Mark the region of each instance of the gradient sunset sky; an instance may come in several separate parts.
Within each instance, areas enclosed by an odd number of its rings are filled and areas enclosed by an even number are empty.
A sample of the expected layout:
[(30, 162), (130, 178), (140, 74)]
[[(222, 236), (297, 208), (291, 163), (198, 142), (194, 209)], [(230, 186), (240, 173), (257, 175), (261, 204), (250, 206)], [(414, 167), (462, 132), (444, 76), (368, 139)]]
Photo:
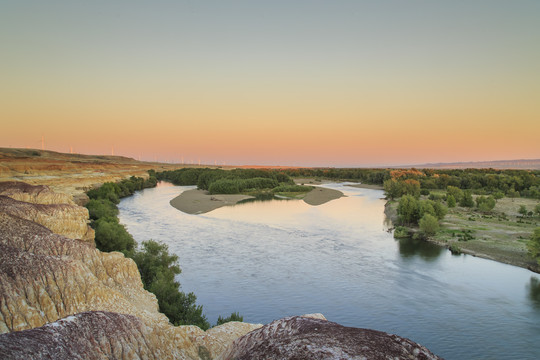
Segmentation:
[(0, 0), (0, 147), (41, 148), (42, 135), (49, 150), (95, 154), (123, 155), (148, 160), (238, 164), (321, 166), (368, 166), (507, 159), (540, 158), (540, 0), (388, 1), (195, 1), (48, 1)]

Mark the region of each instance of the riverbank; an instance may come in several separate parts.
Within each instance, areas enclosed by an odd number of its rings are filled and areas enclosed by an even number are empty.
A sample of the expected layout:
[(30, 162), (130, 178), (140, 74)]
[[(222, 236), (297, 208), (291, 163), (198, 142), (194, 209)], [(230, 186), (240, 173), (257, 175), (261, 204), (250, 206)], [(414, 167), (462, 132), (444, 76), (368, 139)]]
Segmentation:
[[(217, 194), (211, 195), (206, 191), (198, 189), (193, 189), (185, 191), (170, 201), (170, 205), (183, 212), (190, 214), (201, 214), (209, 212), (224, 206), (232, 206), (243, 200), (256, 198), (254, 196), (239, 194)], [(301, 199), (306, 203), (313, 206), (321, 205), (333, 200), (346, 196), (341, 191), (320, 187), (316, 187), (304, 195)]]
[[(436, 235), (427, 239), (427, 241), (447, 248), (457, 248), (462, 253), (491, 260), (527, 269), (540, 274), (540, 267), (528, 256), (526, 245), (532, 231), (540, 224), (534, 219), (523, 219), (517, 212), (521, 204), (530, 207), (535, 201), (531, 199), (515, 199), (503, 198), (498, 201), (494, 210), (488, 214), (483, 214), (467, 208), (460, 207), (450, 208), (447, 214), (440, 224), (442, 228)], [(398, 201), (388, 201), (385, 206), (385, 214), (394, 224), (398, 223), (397, 209)], [(463, 234), (468, 234), (468, 240), (463, 241)]]

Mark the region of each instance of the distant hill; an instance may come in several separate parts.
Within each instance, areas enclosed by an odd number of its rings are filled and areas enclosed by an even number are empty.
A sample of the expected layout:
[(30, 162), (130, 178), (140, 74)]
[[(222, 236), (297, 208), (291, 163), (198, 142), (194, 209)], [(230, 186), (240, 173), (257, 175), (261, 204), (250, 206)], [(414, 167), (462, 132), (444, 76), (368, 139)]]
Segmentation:
[(540, 159), (520, 159), (516, 160), (504, 160), (490, 161), (468, 162), (442, 163), (430, 163), (417, 165), (397, 166), (394, 168), (428, 168), (451, 169), (481, 168), (506, 169), (517, 169), (540, 170)]

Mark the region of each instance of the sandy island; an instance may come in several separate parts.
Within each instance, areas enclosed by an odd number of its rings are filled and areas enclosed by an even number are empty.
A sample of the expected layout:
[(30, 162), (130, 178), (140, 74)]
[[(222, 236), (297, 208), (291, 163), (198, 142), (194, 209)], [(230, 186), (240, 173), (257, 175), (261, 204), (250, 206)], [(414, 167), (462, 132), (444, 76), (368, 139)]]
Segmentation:
[[(222, 194), (210, 195), (207, 191), (196, 189), (185, 191), (170, 201), (170, 204), (175, 208), (183, 212), (190, 214), (199, 214), (206, 213), (221, 207), (234, 205), (243, 200), (253, 198), (253, 196), (238, 194)], [(345, 196), (341, 191), (320, 187), (316, 187), (304, 196), (303, 201), (310, 205), (314, 206), (321, 205), (332, 200)]]
[(170, 204), (177, 209), (189, 214), (199, 214), (208, 212), (227, 205), (234, 205), (240, 201), (247, 199), (254, 198), (253, 196), (238, 194), (222, 194), (210, 195), (207, 191), (196, 189), (185, 191), (170, 201)]

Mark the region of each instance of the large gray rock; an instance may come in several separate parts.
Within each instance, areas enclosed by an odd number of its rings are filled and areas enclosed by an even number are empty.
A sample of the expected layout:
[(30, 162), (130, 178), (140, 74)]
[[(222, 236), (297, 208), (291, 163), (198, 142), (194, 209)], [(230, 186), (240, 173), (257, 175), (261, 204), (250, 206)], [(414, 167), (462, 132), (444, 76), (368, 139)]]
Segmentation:
[(424, 347), (408, 339), (378, 331), (343, 326), (336, 323), (321, 319), (295, 316), (277, 320), (245, 335), (235, 340), (219, 358), (228, 360), (257, 359), (441, 359)]

